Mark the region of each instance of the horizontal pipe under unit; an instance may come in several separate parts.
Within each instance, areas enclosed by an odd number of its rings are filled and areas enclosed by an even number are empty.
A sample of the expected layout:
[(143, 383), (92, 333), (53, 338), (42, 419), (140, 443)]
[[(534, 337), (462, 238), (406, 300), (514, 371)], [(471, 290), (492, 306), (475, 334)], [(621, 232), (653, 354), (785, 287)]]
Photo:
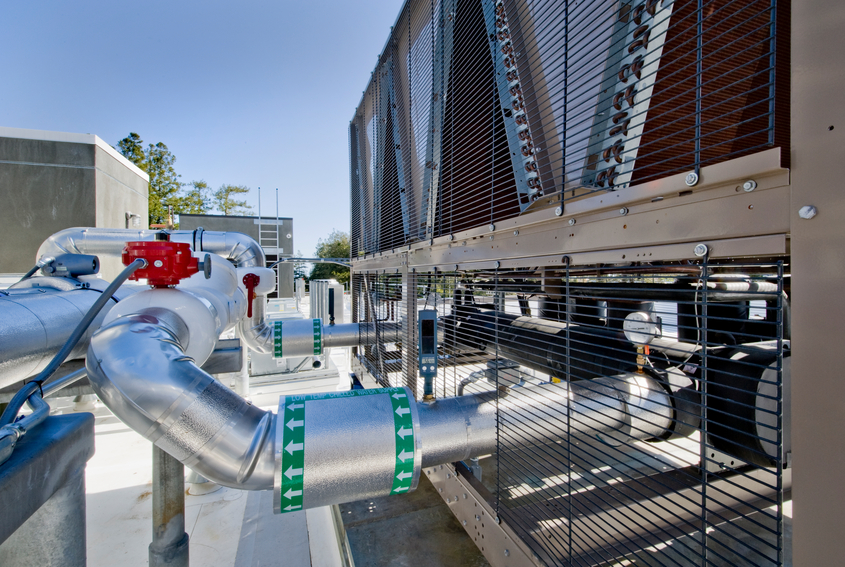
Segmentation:
[[(178, 315), (165, 309), (147, 309), (110, 321), (91, 339), (87, 362), (91, 383), (102, 400), (123, 422), (203, 476), (222, 485), (245, 489), (275, 489), (277, 511), (286, 511), (408, 491), (415, 487), (421, 468), (494, 452), (496, 448), (496, 406), (513, 406), (524, 419), (521, 442), (528, 444), (557, 440), (568, 435), (644, 439), (662, 436), (672, 425), (672, 401), (666, 390), (648, 375), (628, 374), (574, 384), (548, 384), (515, 390), (506, 395), (476, 394), (426, 404), (415, 402), (409, 389), (399, 388), (281, 397), (278, 415), (255, 407), (205, 373), (185, 353), (183, 345), (192, 341), (190, 329)], [(567, 406), (579, 419), (567, 420)], [(536, 407), (554, 407), (552, 416)]]
[(253, 305), (252, 316), (244, 317), (239, 324), (239, 335), (250, 349), (262, 353), (274, 353), (277, 358), (309, 356), (321, 354), (324, 349), (339, 347), (360, 346), (400, 341), (401, 323), (379, 324), (377, 335), (375, 323), (355, 323), (327, 325), (320, 319), (308, 319), (273, 321), (266, 318), (265, 302), (260, 297)]

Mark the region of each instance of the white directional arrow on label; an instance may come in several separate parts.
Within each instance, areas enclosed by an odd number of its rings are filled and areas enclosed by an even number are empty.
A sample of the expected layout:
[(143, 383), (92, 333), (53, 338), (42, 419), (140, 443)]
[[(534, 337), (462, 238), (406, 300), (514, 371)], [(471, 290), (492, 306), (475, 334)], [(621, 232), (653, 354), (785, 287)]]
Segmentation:
[(401, 481), (403, 481), (413, 476), (413, 473), (409, 472), (401, 472), (395, 477)]
[(283, 510), (288, 511), (297, 510), (301, 508), (301, 505), (294, 506), (290, 505), (292, 506), (288, 506)]
[(405, 461), (409, 458), (413, 458), (413, 452), (407, 452), (403, 450), (400, 454), (397, 455), (397, 458), (401, 461)]
[(294, 451), (299, 451), (303, 450), (305, 444), (301, 443), (294, 443), (292, 440), (285, 448), (285, 449), (291, 456)]
[(406, 395), (401, 393), (398, 393), (398, 392), (394, 394), (391, 397), (398, 399), (406, 398)]
[(289, 489), (284, 495), (285, 498), (290, 500), (294, 497), (302, 496), (302, 490), (295, 490)]
[(287, 406), (287, 411), (291, 411), (304, 408), (304, 404), (295, 404), (295, 403)]
[(304, 425), (304, 421), (291, 419), (291, 420), (286, 424), (288, 428), (292, 430), (296, 427), (300, 427)]
[(397, 431), (397, 435), (401, 437), (403, 439), (407, 436), (412, 434), (413, 433), (412, 429), (402, 427)]
[(291, 466), (288, 470), (284, 472), (284, 475), (289, 479), (291, 479), (296, 476), (301, 476), (303, 473), (303, 469), (296, 469)]
[(396, 413), (400, 416), (410, 413), (410, 409), (406, 407), (400, 407), (396, 409)]

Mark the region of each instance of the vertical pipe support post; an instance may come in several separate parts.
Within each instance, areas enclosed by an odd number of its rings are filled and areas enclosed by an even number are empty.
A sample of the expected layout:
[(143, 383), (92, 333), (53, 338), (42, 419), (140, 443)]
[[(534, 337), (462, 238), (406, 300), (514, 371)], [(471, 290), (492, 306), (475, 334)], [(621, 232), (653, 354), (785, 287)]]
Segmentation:
[(149, 547), (149, 567), (189, 567), (189, 537), (185, 530), (185, 506), (184, 465), (179, 461), (158, 447), (153, 445), (153, 480), (152, 499), (153, 539)]

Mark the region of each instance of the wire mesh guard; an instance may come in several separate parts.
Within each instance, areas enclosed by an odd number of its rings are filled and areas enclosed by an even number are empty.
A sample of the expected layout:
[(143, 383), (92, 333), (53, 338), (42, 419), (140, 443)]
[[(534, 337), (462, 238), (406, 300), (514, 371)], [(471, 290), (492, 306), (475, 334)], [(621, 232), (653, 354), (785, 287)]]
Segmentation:
[[(498, 452), (480, 460), (482, 490), (500, 517), (546, 565), (783, 565), (783, 500), (790, 487), (788, 395), (789, 369), (788, 278), (782, 261), (765, 264), (675, 264), (662, 266), (535, 268), (507, 271), (353, 276), (353, 316), (360, 321), (377, 321), (373, 333), (386, 324), (401, 323), (403, 341), (359, 349), (358, 360), (385, 386), (406, 385), (422, 397), (422, 386), (416, 378), (416, 312), (436, 308), (439, 318), (439, 368), (434, 391), (441, 398), (486, 391), (497, 398)], [(551, 382), (556, 388), (534, 388)]]
[(788, 49), (779, 45), (788, 40), (788, 3), (767, 0), (408, 0), (402, 9), (349, 127), (352, 212), (351, 242), (353, 258), (515, 217), (525, 212), (686, 172), (773, 147), (788, 148)]

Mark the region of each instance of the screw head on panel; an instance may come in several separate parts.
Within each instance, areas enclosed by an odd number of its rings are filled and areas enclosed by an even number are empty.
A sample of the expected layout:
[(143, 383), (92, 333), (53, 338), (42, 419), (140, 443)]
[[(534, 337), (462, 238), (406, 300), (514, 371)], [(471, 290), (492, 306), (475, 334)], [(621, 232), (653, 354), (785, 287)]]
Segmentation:
[(519, 235), (519, 231), (518, 230), (514, 230), (513, 234), (515, 235), (513, 236), (517, 236)]
[(563, 213), (563, 208), (560, 206), (555, 209), (555, 215), (557, 216), (561, 216)]
[(698, 243), (694, 248), (693, 253), (698, 257), (703, 257), (708, 253), (709, 249), (707, 245), (702, 243)]
[(698, 174), (694, 172), (690, 172), (685, 178), (685, 183), (686, 185), (691, 187), (697, 184), (699, 180), (699, 178)]
[(800, 218), (808, 220), (814, 218), (818, 213), (817, 208), (811, 205), (807, 205), (800, 208), (798, 213)]
[(743, 190), (746, 192), (751, 192), (755, 190), (757, 186), (757, 185), (756, 181), (752, 180), (747, 180), (749, 181), (744, 182), (742, 186)]
[(508, 557), (510, 554), (509, 550), (507, 549), (505, 549), (504, 552), (504, 556)]
[(619, 214), (623, 216), (627, 215), (629, 211), (630, 210), (626, 207), (624, 207), (619, 209)]
[(576, 219), (572, 218), (573, 219), (569, 219), (568, 224), (571, 226), (576, 224)]
[(448, 239), (449, 241), (453, 241), (454, 239), (454, 235), (450, 234), (449, 236), (448, 234)]
[(495, 230), (495, 226), (494, 224), (490, 224), (489, 227), (488, 226), (490, 232), (493, 232)]
[(462, 520), (462, 525), (465, 526), (467, 525), (467, 521), (466, 520)]

